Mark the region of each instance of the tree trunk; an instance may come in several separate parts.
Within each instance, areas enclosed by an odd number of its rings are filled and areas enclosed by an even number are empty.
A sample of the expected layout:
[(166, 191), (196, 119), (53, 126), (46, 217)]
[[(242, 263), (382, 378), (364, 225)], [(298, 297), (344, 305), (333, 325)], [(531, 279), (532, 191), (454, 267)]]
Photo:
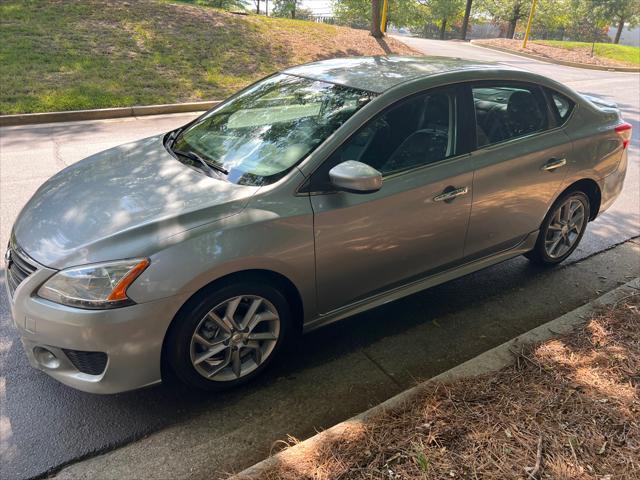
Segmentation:
[(521, 16), (521, 6), (519, 2), (516, 2), (513, 9), (511, 17), (509, 20), (507, 36), (508, 39), (513, 39), (517, 27), (517, 23)]
[(292, 5), (291, 18), (294, 19), (296, 18), (296, 1), (298, 0), (294, 0)]
[(260, 0), (256, 0), (256, 14), (260, 15)]
[(380, 0), (371, 0), (372, 10), (372, 18), (371, 29), (370, 34), (375, 38), (382, 38), (383, 36), (381, 29), (381, 21), (380, 17), (381, 9), (381, 4)]
[(511, 19), (508, 24), (508, 28), (506, 38), (511, 39), (514, 37), (517, 23), (517, 20)]
[(462, 25), (461, 30), (461, 38), (462, 40), (466, 40), (467, 31), (468, 27), (469, 19), (473, 0), (467, 0), (466, 3), (465, 11)]
[(614, 44), (618, 44), (623, 30), (625, 21), (624, 17), (621, 17), (618, 24), (617, 30), (614, 41)]
[(445, 18), (443, 18), (441, 23), (440, 32), (440, 40), (445, 40), (445, 38), (447, 19)]

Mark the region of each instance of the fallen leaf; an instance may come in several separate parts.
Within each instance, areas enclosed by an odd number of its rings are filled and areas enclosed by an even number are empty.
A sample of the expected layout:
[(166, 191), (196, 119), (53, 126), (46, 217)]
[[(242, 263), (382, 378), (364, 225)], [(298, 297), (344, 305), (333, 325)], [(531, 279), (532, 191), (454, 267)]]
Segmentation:
[(607, 444), (608, 443), (606, 440), (598, 452), (598, 455), (603, 455), (605, 453)]

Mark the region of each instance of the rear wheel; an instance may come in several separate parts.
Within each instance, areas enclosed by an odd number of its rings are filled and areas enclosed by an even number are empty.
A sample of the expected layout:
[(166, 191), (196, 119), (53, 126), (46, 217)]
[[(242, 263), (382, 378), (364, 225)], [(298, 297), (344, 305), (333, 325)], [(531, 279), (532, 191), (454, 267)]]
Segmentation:
[(172, 369), (180, 380), (193, 387), (208, 390), (220, 390), (236, 386), (246, 382), (258, 375), (264, 370), (282, 348), (289, 335), (291, 321), (289, 305), (281, 292), (271, 286), (250, 282), (243, 282), (223, 287), (208, 295), (203, 295), (178, 315), (167, 339), (167, 359)]
[(584, 234), (589, 219), (590, 205), (588, 196), (580, 191), (573, 191), (563, 195), (555, 202), (544, 220), (534, 249), (525, 255), (533, 262), (544, 265), (555, 265), (566, 259), (577, 247)]

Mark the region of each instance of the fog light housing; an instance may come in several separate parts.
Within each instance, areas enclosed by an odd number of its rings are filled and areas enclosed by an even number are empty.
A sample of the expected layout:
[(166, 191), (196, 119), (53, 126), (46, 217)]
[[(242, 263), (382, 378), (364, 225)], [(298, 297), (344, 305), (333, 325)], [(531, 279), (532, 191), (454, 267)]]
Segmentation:
[(33, 352), (37, 362), (42, 366), (49, 369), (57, 369), (60, 365), (60, 361), (53, 352), (43, 347), (34, 347)]

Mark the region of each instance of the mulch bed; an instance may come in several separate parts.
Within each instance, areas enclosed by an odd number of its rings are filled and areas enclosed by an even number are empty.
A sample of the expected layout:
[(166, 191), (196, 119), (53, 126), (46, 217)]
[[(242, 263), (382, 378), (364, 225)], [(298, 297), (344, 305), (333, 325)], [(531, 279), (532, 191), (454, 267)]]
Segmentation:
[(611, 480), (640, 478), (640, 299), (637, 295), (628, 297), (594, 315), (583, 327), (566, 336), (528, 347), (517, 353), (515, 364), (494, 374), (442, 384), (432, 384), (402, 409), (386, 412), (381, 416), (362, 422), (353, 423), (343, 435), (328, 440), (317, 450), (305, 453), (289, 463), (282, 463), (265, 474), (265, 478), (274, 480), (405, 479), (580, 479)]
[(532, 41), (528, 42), (526, 49), (521, 48), (522, 40), (502, 39), (488, 39), (486, 40), (476, 40), (475, 43), (482, 45), (491, 45), (519, 52), (532, 54), (551, 59), (583, 64), (592, 65), (618, 67), (623, 67), (636, 66), (621, 61), (595, 56), (591, 56), (591, 48), (587, 46), (583, 48), (567, 49), (539, 44)]

